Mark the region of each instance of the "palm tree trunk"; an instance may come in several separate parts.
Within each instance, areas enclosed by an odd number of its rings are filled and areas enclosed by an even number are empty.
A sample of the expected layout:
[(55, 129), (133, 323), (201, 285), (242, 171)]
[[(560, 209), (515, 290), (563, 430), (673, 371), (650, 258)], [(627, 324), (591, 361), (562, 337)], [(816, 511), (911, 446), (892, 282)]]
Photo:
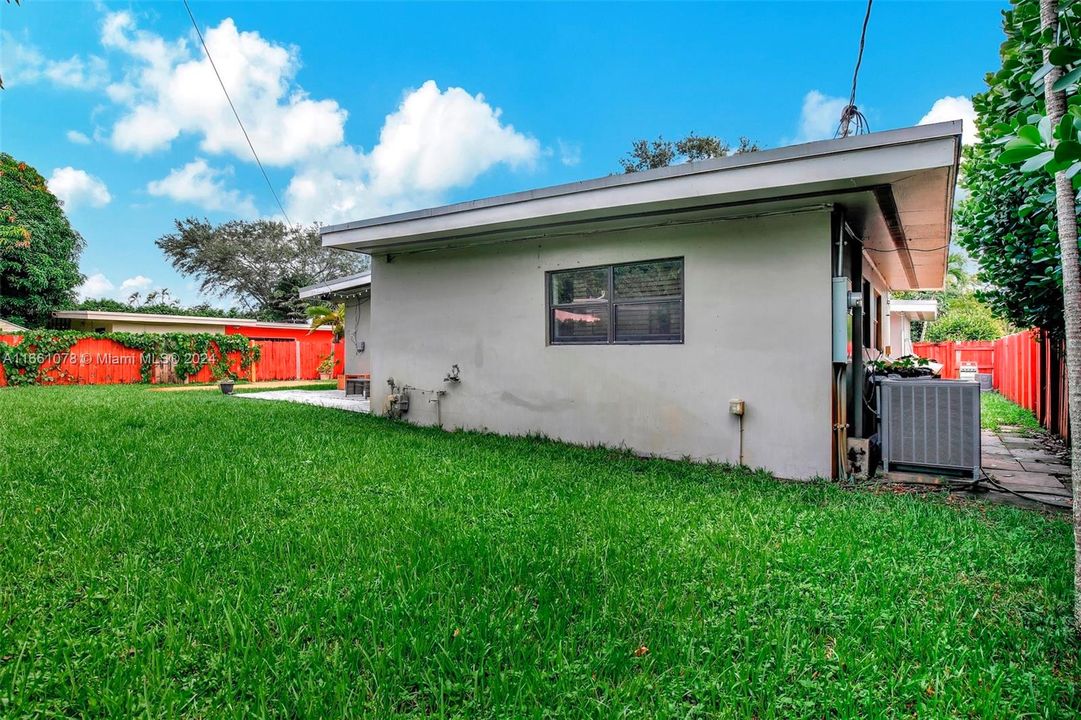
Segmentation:
[[(1073, 499), (1073, 518), (1075, 549), (1074, 596), (1074, 616), (1075, 630), (1081, 636), (1081, 435), (1081, 327), (1081, 268), (1079, 264), (1078, 233), (1075, 194), (1070, 181), (1062, 171), (1055, 174), (1057, 224), (1061, 253), (1069, 414), (1072, 439), (1071, 448), (1071, 476)], [(1056, 67), (1045, 76), (1044, 91), (1047, 113), (1053, 127), (1057, 127), (1066, 107), (1065, 93), (1053, 91), (1053, 85), (1062, 75), (1062, 68)], [(1045, 30), (1051, 28), (1057, 35), (1058, 23), (1058, 11), (1057, 0), (1040, 0), (1041, 27)], [(1046, 45), (1043, 52), (1045, 63), (1049, 61), (1050, 45)]]

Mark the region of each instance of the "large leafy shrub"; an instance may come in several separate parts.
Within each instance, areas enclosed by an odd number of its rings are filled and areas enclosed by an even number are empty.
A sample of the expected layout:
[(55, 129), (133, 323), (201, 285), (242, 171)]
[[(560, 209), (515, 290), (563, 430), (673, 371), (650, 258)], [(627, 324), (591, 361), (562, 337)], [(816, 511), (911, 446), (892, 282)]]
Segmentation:
[(83, 239), (71, 226), (58, 200), (46, 187), (45, 179), (32, 167), (6, 153), (0, 153), (0, 317), (28, 326), (40, 326), (49, 318), (52, 310), (74, 302), (74, 290), (83, 280), (78, 267), (78, 259), (84, 245)]

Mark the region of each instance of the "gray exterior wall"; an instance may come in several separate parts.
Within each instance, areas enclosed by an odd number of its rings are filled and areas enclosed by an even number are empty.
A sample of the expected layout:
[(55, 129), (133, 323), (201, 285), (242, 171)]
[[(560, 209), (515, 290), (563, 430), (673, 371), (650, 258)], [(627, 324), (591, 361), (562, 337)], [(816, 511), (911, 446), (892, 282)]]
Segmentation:
[[(371, 362), (372, 344), (370, 336), (371, 332), (371, 303), (369, 297), (360, 298), (353, 296), (343, 300), (346, 306), (345, 327), (345, 374), (365, 374), (371, 372)], [(360, 343), (365, 343), (365, 349), (362, 353), (358, 349)]]
[[(822, 211), (724, 222), (511, 243), (374, 258), (372, 292), (372, 409), (379, 414), (388, 391), (387, 378), (419, 388), (448, 390), (441, 404), (443, 426), (517, 434), (536, 432), (574, 443), (622, 446), (657, 456), (738, 461), (739, 423), (728, 412), (729, 398), (745, 399), (744, 462), (791, 478), (831, 475), (830, 215)], [(685, 257), (685, 343), (681, 345), (547, 345), (545, 271), (679, 256)], [(414, 391), (408, 421), (434, 425), (437, 413), (428, 396)], [(441, 381), (455, 362), (461, 367), (461, 384), (445, 384)]]

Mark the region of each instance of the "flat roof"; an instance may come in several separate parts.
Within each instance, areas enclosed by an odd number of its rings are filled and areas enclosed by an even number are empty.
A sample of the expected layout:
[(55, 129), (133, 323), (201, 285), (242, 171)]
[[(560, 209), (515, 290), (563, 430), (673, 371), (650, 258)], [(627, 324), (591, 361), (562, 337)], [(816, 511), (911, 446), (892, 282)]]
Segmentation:
[(371, 271), (363, 272), (330, 280), (300, 288), (298, 295), (300, 299), (307, 299), (320, 296), (346, 292), (371, 285)]
[(889, 309), (891, 314), (898, 313), (904, 314), (915, 320), (922, 320), (927, 321), (936, 319), (938, 315), (938, 301), (934, 299), (897, 299), (891, 298), (889, 302)]
[(550, 236), (555, 233), (573, 234), (576, 229), (625, 229), (644, 217), (675, 217), (677, 213), (700, 212), (716, 218), (753, 205), (768, 211), (768, 203), (835, 203), (852, 209), (853, 222), (859, 224), (867, 242), (884, 253), (897, 253), (896, 262), (886, 259), (880, 268), (892, 289), (939, 288), (944, 280), (960, 151), (961, 121), (952, 121), (722, 157), (635, 173), (616, 175), (392, 215), (325, 226), (320, 230), (324, 245), (377, 254), (384, 254)]
[[(163, 314), (103, 311), (57, 311), (52, 314), (54, 318), (74, 320), (91, 320), (153, 324), (200, 325), (216, 325), (290, 329), (310, 329), (310, 324), (304, 323), (267, 322), (249, 319), (202, 316), (171, 315)], [(314, 330), (330, 332), (331, 328), (321, 327)]]
[(1, 318), (0, 319), (0, 330), (10, 332), (19, 332), (26, 331), (27, 328)]

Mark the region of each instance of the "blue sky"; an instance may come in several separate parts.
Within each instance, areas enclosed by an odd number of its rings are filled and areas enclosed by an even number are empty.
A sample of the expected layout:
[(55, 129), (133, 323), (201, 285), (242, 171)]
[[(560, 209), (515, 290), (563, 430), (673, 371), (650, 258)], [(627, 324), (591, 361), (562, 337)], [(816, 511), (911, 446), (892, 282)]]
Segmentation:
[[(191, 7), (291, 220), (332, 222), (605, 175), (619, 170), (618, 161), (635, 138), (710, 133), (734, 141), (743, 134), (769, 147), (831, 136), (849, 87), (864, 6), (863, 2), (748, 2), (635, 4), (371, 4), (355, 2), (195, 2)], [(177, 217), (204, 216), (214, 221), (280, 214), (240, 134), (180, 2), (38, 2), (0, 6), (0, 64), (7, 89), (0, 94), (0, 149), (36, 166), (65, 201), (70, 219), (88, 242), (81, 264), (88, 296), (121, 297), (163, 287), (187, 303), (201, 301), (190, 278), (178, 277), (153, 244)], [(970, 115), (969, 97), (982, 90), (985, 73), (998, 67), (1001, 2), (876, 2), (871, 18), (857, 101), (875, 131)]]

